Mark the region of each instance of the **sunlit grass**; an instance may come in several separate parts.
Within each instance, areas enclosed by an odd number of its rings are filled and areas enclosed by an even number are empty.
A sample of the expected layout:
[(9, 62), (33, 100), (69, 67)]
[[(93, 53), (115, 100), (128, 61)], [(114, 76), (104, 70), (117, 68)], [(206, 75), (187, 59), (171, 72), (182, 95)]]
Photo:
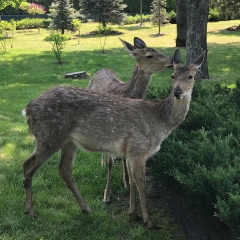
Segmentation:
[[(84, 152), (79, 150), (75, 160), (73, 174), (76, 182), (93, 211), (90, 215), (82, 214), (76, 201), (65, 185), (58, 173), (59, 153), (55, 154), (48, 162), (38, 170), (33, 180), (34, 205), (39, 215), (35, 220), (29, 219), (23, 214), (24, 208), (24, 190), (22, 186), (22, 164), (32, 153), (34, 146), (34, 139), (29, 133), (26, 122), (21, 113), (29, 101), (51, 87), (62, 84), (69, 84), (83, 87), (87, 86), (89, 79), (82, 80), (65, 78), (64, 74), (76, 71), (86, 71), (90, 78), (97, 71), (102, 68), (111, 68), (118, 72), (122, 79), (127, 82), (130, 78), (135, 64), (134, 59), (127, 54), (118, 38), (120, 37), (132, 44), (135, 36), (142, 38), (148, 46), (158, 49), (171, 57), (175, 49), (176, 25), (167, 25), (161, 28), (164, 36), (156, 37), (157, 28), (147, 22), (142, 28), (134, 25), (126, 26), (113, 26), (113, 28), (124, 33), (118, 36), (111, 36), (106, 39), (106, 54), (101, 54), (99, 40), (96, 36), (83, 35), (96, 29), (97, 24), (82, 24), (80, 45), (77, 44), (76, 34), (71, 34), (71, 38), (63, 52), (63, 65), (55, 64), (56, 60), (51, 49), (50, 43), (43, 40), (50, 34), (50, 30), (42, 29), (39, 35), (36, 30), (29, 31), (21, 30), (14, 33), (14, 48), (7, 48), (7, 54), (1, 54), (0, 63), (0, 199), (0, 240), (65, 239), (156, 239), (166, 240), (174, 239), (181, 240), (185, 239), (184, 234), (174, 238), (174, 233), (179, 231), (179, 227), (174, 221), (167, 209), (154, 209), (153, 217), (163, 228), (159, 231), (148, 231), (138, 222), (129, 221), (127, 213), (128, 205), (128, 192), (123, 189), (121, 163), (116, 162), (114, 169), (112, 184), (112, 205), (107, 207), (102, 204), (103, 192), (106, 183), (107, 169), (101, 167), (101, 154)], [(209, 23), (208, 28), (208, 61), (211, 80), (217, 81), (232, 87), (236, 79), (240, 77), (239, 59), (240, 55), (239, 32), (227, 33), (224, 29), (234, 25), (238, 25), (240, 21), (227, 21), (229, 22)], [(166, 87), (170, 84), (172, 69), (153, 75), (151, 85), (155, 87)], [(181, 49), (183, 62), (185, 58), (185, 49)]]

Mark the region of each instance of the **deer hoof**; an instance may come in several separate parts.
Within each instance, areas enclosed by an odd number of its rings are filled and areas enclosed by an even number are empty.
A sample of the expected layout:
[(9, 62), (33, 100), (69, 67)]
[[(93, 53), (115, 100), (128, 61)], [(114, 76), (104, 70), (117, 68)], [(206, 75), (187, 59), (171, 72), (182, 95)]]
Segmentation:
[(33, 218), (37, 216), (34, 210), (32, 209), (25, 209), (24, 213), (25, 213), (28, 217)]
[(162, 228), (159, 226), (155, 225), (151, 219), (149, 219), (145, 224), (148, 229), (155, 230), (159, 230)]

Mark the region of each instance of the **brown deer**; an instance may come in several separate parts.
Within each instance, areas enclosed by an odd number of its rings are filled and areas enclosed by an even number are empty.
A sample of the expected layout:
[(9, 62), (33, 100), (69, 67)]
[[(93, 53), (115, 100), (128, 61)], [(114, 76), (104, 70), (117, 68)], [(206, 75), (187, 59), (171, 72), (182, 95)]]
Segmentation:
[[(148, 47), (144, 41), (137, 37), (134, 37), (134, 46), (124, 40), (120, 39), (126, 50), (136, 61), (136, 65), (131, 78), (128, 83), (124, 83), (120, 78), (116, 72), (110, 69), (102, 69), (95, 73), (88, 86), (88, 89), (104, 93), (104, 92), (116, 94), (133, 98), (143, 98), (145, 94), (149, 84), (152, 74), (156, 72), (163, 71), (173, 66), (172, 62), (172, 58), (169, 57), (160, 52)], [(105, 188), (103, 201), (106, 203), (110, 203), (110, 189), (112, 168), (114, 163), (113, 158), (109, 156), (107, 159), (108, 173), (106, 188)], [(129, 188), (129, 181), (127, 171), (126, 163), (126, 159), (123, 159), (123, 180), (125, 188)], [(103, 153), (102, 158), (102, 164), (104, 165), (106, 161), (106, 158)]]
[(111, 94), (103, 94), (71, 86), (59, 86), (49, 90), (36, 99), (30, 102), (23, 111), (28, 123), (30, 130), (35, 138), (35, 148), (32, 154), (23, 164), (24, 178), (24, 186), (26, 193), (26, 205), (25, 212), (30, 216), (34, 216), (34, 211), (32, 201), (32, 179), (36, 170), (42, 165), (56, 152), (61, 150), (61, 157), (59, 169), (60, 174), (65, 181), (67, 186), (72, 192), (84, 212), (89, 212), (91, 211), (80, 192), (75, 185), (72, 175), (73, 162), (78, 146), (90, 151), (102, 152), (115, 157), (123, 157), (127, 159), (127, 165), (129, 177), (130, 189), (130, 203), (129, 214), (136, 217), (136, 194), (138, 190), (144, 224), (151, 229), (154, 225), (149, 213), (145, 191), (145, 165), (148, 158), (159, 150), (162, 142), (185, 118), (189, 109), (195, 74), (197, 70), (201, 65), (204, 59), (204, 53), (197, 58), (193, 64), (187, 65), (180, 64), (180, 51), (177, 49), (174, 54), (173, 60), (174, 68), (174, 72), (172, 76), (173, 82), (173, 89), (169, 96), (164, 100), (150, 101), (139, 99), (134, 99), (122, 97)]

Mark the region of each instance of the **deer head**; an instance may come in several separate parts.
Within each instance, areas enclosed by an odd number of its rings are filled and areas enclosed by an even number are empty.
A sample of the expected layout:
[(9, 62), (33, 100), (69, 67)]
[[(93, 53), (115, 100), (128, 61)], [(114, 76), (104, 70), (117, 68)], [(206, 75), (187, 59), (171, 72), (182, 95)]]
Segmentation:
[(159, 71), (161, 71), (166, 68), (170, 68), (173, 67), (173, 63), (171, 58), (158, 51), (157, 51), (152, 48), (148, 48), (144, 41), (137, 37), (135, 37), (134, 40), (134, 46), (131, 44), (125, 41), (120, 38), (121, 42), (123, 43), (124, 47), (129, 54), (135, 59), (137, 63), (139, 68), (145, 72), (152, 74), (153, 73)]
[(189, 96), (191, 95), (194, 83), (194, 78), (197, 72), (197, 71), (201, 66), (204, 60), (205, 56), (205, 52), (203, 52), (200, 56), (196, 58), (193, 64), (188, 65), (184, 65), (180, 64), (181, 60), (180, 50), (178, 49), (177, 49), (174, 54), (173, 60), (174, 70), (175, 70), (173, 74), (172, 73), (173, 86), (174, 86), (173, 90), (173, 94), (177, 99), (181, 99), (185, 96)]

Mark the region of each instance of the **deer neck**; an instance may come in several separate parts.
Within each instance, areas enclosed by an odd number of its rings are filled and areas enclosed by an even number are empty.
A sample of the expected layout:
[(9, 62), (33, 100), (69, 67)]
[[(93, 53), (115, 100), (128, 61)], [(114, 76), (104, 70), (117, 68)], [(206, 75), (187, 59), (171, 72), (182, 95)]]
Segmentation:
[(130, 97), (137, 98), (143, 98), (145, 94), (148, 87), (149, 82), (151, 77), (151, 73), (147, 73), (139, 68), (138, 64), (136, 64), (131, 80), (127, 83), (127, 89), (126, 89), (129, 94)]
[(165, 116), (165, 120), (166, 126), (171, 127), (169, 128), (174, 128), (181, 124), (184, 120), (188, 112), (190, 104), (191, 98), (191, 94), (189, 94), (185, 95), (182, 99), (177, 99), (171, 94), (165, 101), (163, 105), (163, 111)]

